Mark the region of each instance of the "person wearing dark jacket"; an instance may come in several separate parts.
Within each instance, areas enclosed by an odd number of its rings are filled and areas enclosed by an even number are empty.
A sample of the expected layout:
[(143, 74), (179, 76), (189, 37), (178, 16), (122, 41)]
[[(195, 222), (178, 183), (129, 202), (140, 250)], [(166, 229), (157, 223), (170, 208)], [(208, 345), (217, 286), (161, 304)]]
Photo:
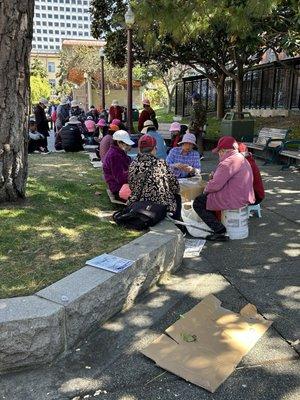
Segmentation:
[(78, 101), (74, 100), (71, 103), (70, 116), (76, 116), (81, 123), (83, 123), (85, 119), (85, 113), (83, 109), (79, 107)]
[(56, 124), (56, 128), (57, 132), (69, 121), (70, 113), (70, 106), (68, 98), (63, 98), (61, 101), (60, 105), (57, 107)]
[(56, 150), (64, 150), (67, 152), (77, 152), (83, 150), (83, 145), (84, 141), (83, 138), (84, 136), (82, 132), (81, 123), (76, 116), (72, 116), (67, 124), (57, 133), (56, 137), (55, 146)]
[(37, 130), (43, 137), (42, 142), (42, 146), (45, 150), (45, 152), (48, 152), (48, 147), (47, 138), (49, 135), (49, 129), (48, 120), (46, 115), (45, 110), (48, 104), (48, 102), (46, 99), (42, 98), (37, 105), (34, 110), (34, 114), (36, 123)]
[(253, 174), (253, 188), (255, 196), (255, 205), (261, 203), (262, 201), (265, 197), (265, 192), (263, 183), (259, 168), (258, 167), (253, 157), (253, 156), (248, 150), (247, 146), (243, 143), (238, 143), (238, 148), (239, 152), (243, 155), (249, 163), (251, 167)]
[(138, 123), (138, 131), (141, 132), (144, 126), (144, 124), (147, 120), (151, 120), (156, 129), (158, 129), (158, 123), (156, 117), (155, 111), (151, 108), (150, 103), (151, 102), (147, 99), (144, 99), (143, 102), (143, 109), (139, 116)]

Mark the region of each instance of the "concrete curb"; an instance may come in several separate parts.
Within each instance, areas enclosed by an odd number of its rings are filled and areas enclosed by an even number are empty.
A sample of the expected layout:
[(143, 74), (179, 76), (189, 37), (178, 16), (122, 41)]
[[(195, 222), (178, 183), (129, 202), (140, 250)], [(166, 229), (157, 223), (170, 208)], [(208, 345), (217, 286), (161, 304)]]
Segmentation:
[(133, 265), (121, 273), (115, 274), (97, 268), (86, 266), (57, 282), (31, 296), (5, 299), (0, 300), (0, 372), (4, 372), (14, 369), (34, 366), (51, 362), (60, 354), (71, 347), (79, 340), (86, 336), (95, 325), (101, 325), (119, 311), (132, 305), (136, 297), (158, 281), (165, 273), (178, 270), (182, 262), (184, 249), (184, 241), (181, 232), (170, 222), (164, 221), (152, 228), (149, 232), (116, 250), (111, 253), (134, 261)]

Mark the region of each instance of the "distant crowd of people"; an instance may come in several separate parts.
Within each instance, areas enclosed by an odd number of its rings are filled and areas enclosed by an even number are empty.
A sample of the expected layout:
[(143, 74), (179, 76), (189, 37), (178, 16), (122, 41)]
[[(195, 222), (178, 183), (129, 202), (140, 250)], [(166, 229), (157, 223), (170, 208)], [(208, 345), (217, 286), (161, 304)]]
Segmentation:
[[(203, 156), (203, 137), (206, 121), (206, 113), (201, 103), (199, 94), (195, 93), (192, 99), (192, 108), (189, 126), (175, 122), (170, 125), (171, 142), (168, 148), (159, 128), (155, 113), (147, 99), (143, 99), (143, 107), (138, 120), (138, 138), (127, 132), (122, 119), (123, 110), (115, 99), (107, 112), (99, 112), (94, 106), (86, 113), (79, 106), (76, 100), (70, 102), (65, 98), (56, 109), (52, 104), (48, 109), (48, 119), (45, 111), (48, 105), (43, 98), (35, 108), (35, 118), (29, 122), (29, 151), (47, 152), (47, 138), (49, 134), (48, 122), (50, 118), (55, 129), (55, 149), (69, 152), (82, 150), (84, 143), (97, 145), (96, 154), (103, 164), (104, 179), (115, 198), (130, 205), (138, 201), (148, 200), (167, 206), (168, 212), (176, 219), (181, 219), (181, 203), (179, 179), (200, 175)], [(258, 204), (264, 199), (264, 190), (259, 169), (244, 143), (238, 143), (232, 136), (223, 136), (219, 141), (213, 152), (219, 155), (219, 163), (216, 170), (210, 175), (210, 179), (203, 193), (194, 200), (193, 206), (195, 211), (213, 232), (206, 239), (211, 240), (227, 240), (225, 226), (220, 222), (217, 211), (237, 209), (250, 204)], [(138, 154), (134, 159), (128, 154), (132, 147), (138, 145)]]

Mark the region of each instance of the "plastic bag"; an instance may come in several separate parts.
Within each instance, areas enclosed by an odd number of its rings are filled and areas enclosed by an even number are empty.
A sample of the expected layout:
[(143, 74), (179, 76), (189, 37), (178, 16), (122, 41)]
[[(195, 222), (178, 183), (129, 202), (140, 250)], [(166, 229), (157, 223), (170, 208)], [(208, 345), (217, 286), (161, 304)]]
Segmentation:
[(192, 202), (182, 203), (182, 208), (181, 215), (183, 222), (188, 223), (186, 224), (191, 224), (194, 226), (190, 226), (186, 225), (187, 230), (191, 236), (196, 237), (206, 237), (209, 233), (205, 231), (210, 231), (210, 229), (203, 221), (194, 210), (192, 206)]

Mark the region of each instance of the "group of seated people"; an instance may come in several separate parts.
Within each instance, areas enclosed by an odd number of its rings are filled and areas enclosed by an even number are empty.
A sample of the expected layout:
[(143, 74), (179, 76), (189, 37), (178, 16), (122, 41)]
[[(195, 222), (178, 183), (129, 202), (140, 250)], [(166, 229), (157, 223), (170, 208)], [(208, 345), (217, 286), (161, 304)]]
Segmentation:
[[(159, 156), (158, 152), (159, 146), (154, 129), (144, 131), (138, 142), (138, 155), (134, 160), (127, 154), (134, 144), (126, 130), (111, 130), (110, 145), (105, 154), (101, 154), (103, 165), (104, 178), (110, 190), (116, 198), (125, 202), (129, 205), (138, 201), (146, 200), (165, 205), (174, 219), (181, 220), (181, 205), (180, 188), (178, 179), (190, 177), (200, 174), (201, 170), (200, 156), (196, 146), (196, 138), (194, 134), (187, 132), (177, 140), (176, 144), (169, 152), (166, 158)], [(201, 195), (196, 198), (193, 203), (193, 208), (200, 217), (210, 228), (212, 232), (206, 239), (221, 241), (227, 239), (225, 226), (219, 221), (217, 212), (241, 208), (249, 204), (256, 204), (262, 201), (264, 197), (264, 190), (259, 170), (251, 154), (243, 143), (238, 143), (232, 136), (223, 136), (219, 141), (213, 152), (219, 155), (219, 163), (214, 173), (210, 173), (210, 179)], [(177, 135), (181, 132), (180, 126), (176, 125)]]

